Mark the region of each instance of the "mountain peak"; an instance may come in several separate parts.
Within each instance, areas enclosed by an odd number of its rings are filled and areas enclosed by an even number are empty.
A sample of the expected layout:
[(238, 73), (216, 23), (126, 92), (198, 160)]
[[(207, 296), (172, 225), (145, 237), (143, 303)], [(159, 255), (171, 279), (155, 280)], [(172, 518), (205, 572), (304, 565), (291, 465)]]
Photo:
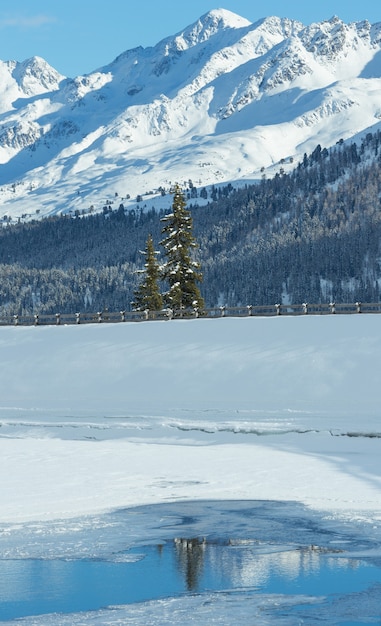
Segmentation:
[(203, 15), (194, 23), (176, 36), (176, 42), (178, 46), (181, 42), (183, 48), (189, 48), (206, 41), (219, 32), (230, 29), (246, 28), (251, 25), (251, 22), (230, 11), (223, 9), (214, 9)]
[(215, 25), (219, 28), (240, 28), (249, 26), (252, 24), (248, 20), (235, 13), (225, 9), (220, 8), (211, 10), (202, 16), (199, 21), (207, 24), (211, 24)]
[(13, 77), (27, 95), (31, 95), (44, 92), (58, 89), (58, 85), (65, 78), (42, 58), (38, 56), (34, 56), (20, 63), (16, 63), (12, 73)]

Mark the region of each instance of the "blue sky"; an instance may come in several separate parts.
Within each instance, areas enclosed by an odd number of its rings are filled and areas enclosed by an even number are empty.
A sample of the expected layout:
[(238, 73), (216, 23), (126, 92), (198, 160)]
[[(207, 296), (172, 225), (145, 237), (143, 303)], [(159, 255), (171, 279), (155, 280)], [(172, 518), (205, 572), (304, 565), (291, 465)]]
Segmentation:
[(89, 72), (112, 61), (121, 52), (139, 45), (146, 46), (153, 45), (165, 37), (174, 34), (213, 8), (225, 8), (237, 13), (253, 22), (268, 15), (275, 15), (297, 19), (306, 24), (327, 19), (335, 15), (347, 22), (367, 19), (372, 23), (381, 22), (381, 8), (375, 0), (319, 0), (312, 2), (305, 0), (181, 0), (47, 0), (0, 0), (0, 59), (22, 61), (34, 55), (42, 56), (54, 67), (63, 74), (71, 77)]

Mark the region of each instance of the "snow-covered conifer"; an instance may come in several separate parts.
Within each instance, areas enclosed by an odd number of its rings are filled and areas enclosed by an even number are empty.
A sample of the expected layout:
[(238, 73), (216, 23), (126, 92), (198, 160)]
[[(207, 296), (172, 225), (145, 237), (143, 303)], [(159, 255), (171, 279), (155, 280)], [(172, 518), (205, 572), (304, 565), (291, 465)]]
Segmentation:
[(203, 309), (204, 305), (197, 283), (203, 279), (200, 270), (200, 264), (192, 259), (191, 250), (198, 247), (192, 233), (193, 225), (192, 217), (186, 207), (185, 198), (180, 186), (176, 183), (173, 192), (172, 212), (161, 219), (164, 224), (162, 232), (164, 237), (161, 242), (165, 251), (166, 261), (162, 267), (162, 278), (168, 283), (169, 289), (164, 295), (165, 304), (175, 310), (191, 308)]
[(151, 235), (149, 235), (146, 244), (146, 250), (141, 254), (144, 254), (146, 259), (145, 269), (140, 272), (144, 274), (144, 278), (134, 294), (135, 300), (132, 304), (134, 310), (141, 311), (146, 310), (157, 311), (162, 308), (162, 297), (160, 293), (158, 282), (160, 273), (159, 265), (156, 257), (157, 253), (154, 248), (153, 240)]

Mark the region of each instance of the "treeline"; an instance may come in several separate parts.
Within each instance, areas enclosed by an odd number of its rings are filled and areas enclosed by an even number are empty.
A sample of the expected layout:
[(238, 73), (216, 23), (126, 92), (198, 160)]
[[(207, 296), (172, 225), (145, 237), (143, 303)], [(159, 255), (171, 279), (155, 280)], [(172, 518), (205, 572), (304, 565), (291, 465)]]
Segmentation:
[[(226, 199), (221, 198), (203, 218), (201, 230), (194, 229), (201, 248), (208, 250), (208, 257), (203, 260), (207, 286), (205, 296), (208, 302), (221, 301), (231, 306), (247, 303), (259, 304), (285, 302), (379, 301), (381, 281), (380, 258), (381, 224), (380, 198), (381, 191), (380, 158), (381, 132), (366, 135), (360, 147), (340, 143), (329, 151), (318, 146), (310, 156), (305, 155), (303, 161), (288, 175), (277, 174), (274, 178), (243, 189)], [(201, 226), (196, 219), (195, 226)]]
[[(199, 245), (197, 260), (201, 262), (204, 279), (201, 288), (206, 306), (250, 304), (268, 304), (279, 302), (379, 301), (381, 281), (380, 254), (381, 228), (381, 135), (380, 131), (367, 134), (360, 146), (340, 143), (330, 150), (318, 146), (287, 174), (282, 169), (271, 179), (263, 178), (259, 183), (234, 190), (230, 185), (213, 189), (206, 207), (191, 206), (194, 235)], [(83, 217), (59, 217), (4, 227), (0, 231), (0, 314), (74, 312), (84, 310), (129, 310), (139, 278), (135, 272), (145, 264), (141, 253), (150, 233), (156, 246), (160, 240), (162, 211), (127, 211), (121, 208)], [(193, 187), (190, 201), (197, 202), (197, 191)]]

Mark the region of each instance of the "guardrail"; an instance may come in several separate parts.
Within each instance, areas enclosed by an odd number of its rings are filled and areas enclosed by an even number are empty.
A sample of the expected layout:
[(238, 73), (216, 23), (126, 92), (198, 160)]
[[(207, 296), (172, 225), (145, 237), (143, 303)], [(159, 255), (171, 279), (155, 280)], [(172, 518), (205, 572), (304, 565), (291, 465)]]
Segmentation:
[(284, 304), (230, 307), (224, 306), (199, 310), (195, 309), (186, 309), (178, 310), (164, 309), (160, 311), (130, 311), (111, 312), (105, 311), (94, 313), (94, 312), (42, 315), (26, 315), (0, 316), (0, 326), (24, 326), (88, 324), (130, 322), (139, 322), (144, 321), (201, 318), (214, 319), (224, 317), (260, 317), (310, 315), (343, 314), (376, 313), (381, 313), (381, 303), (332, 303), (326, 304)]

